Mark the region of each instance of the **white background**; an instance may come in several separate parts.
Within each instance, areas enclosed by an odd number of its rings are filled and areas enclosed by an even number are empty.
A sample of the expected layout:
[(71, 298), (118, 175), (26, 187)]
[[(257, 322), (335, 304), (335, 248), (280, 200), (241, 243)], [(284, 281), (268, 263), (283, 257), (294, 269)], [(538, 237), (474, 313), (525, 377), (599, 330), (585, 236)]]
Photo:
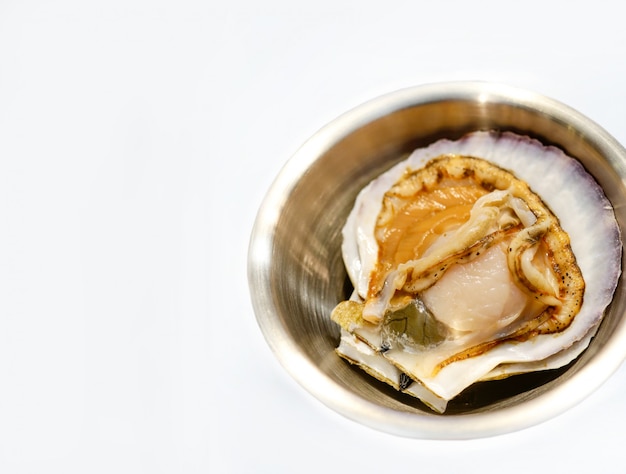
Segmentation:
[(621, 142), (626, 144), (626, 59), (626, 30), (619, 2), (533, 1), (507, 3), (499, 1), (370, 1), (320, 0), (313, 2), (156, 0), (35, 1), (0, 0), (0, 473), (210, 473), (435, 472), (591, 472), (599, 462), (603, 472), (621, 472), (626, 414), (626, 368), (621, 370), (581, 405), (539, 426), (490, 439), (450, 442), (403, 439), (365, 428), (330, 411), (296, 384), (276, 361), (260, 333), (249, 300), (246, 275), (246, 254), (252, 223), (263, 196), (284, 163), (311, 134), (338, 115), (367, 100), (402, 87), (443, 80), (488, 79), (534, 90), (569, 104), (601, 124)]

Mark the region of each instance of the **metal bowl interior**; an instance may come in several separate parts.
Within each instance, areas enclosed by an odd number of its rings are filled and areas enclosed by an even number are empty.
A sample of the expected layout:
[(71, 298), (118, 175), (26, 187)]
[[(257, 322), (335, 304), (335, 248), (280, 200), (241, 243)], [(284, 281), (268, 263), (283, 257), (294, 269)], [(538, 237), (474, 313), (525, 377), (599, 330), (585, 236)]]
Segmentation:
[(434, 439), (484, 437), (520, 429), (545, 421), (581, 401), (601, 384), (618, 368), (626, 355), (626, 292), (621, 279), (615, 296), (591, 345), (576, 361), (561, 369), (511, 377), (505, 380), (475, 384), (451, 402), (445, 415), (435, 415), (416, 399), (400, 393), (347, 364), (334, 353), (340, 330), (328, 317), (336, 303), (348, 297), (351, 289), (341, 258), (341, 230), (358, 192), (365, 184), (417, 148), (444, 137), (455, 139), (470, 131), (492, 129), (514, 131), (562, 148), (566, 153), (578, 159), (598, 181), (612, 203), (623, 235), (626, 222), (626, 152), (604, 129), (571, 108), (540, 95), (510, 87), (487, 83), (453, 83), (428, 85), (399, 91), (371, 101), (349, 112), (319, 131), (289, 160), (270, 189), (258, 213), (249, 248), (248, 271), (251, 296), (258, 323), (274, 353), (291, 375), (305, 388), (332, 409), (363, 424), (398, 435)]

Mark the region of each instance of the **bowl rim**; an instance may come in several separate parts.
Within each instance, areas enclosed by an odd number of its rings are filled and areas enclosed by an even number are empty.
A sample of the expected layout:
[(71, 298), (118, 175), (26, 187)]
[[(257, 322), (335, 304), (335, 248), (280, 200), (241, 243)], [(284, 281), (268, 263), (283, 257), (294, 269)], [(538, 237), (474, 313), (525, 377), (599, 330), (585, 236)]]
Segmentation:
[(440, 415), (399, 411), (373, 403), (336, 384), (310, 361), (290, 338), (284, 327), (276, 323), (268, 272), (275, 228), (290, 193), (301, 177), (317, 158), (343, 138), (363, 126), (398, 110), (436, 102), (454, 100), (504, 103), (516, 107), (530, 108), (547, 114), (577, 130), (584, 130), (588, 142), (598, 149), (615, 171), (626, 180), (626, 150), (604, 129), (595, 122), (576, 110), (556, 100), (535, 92), (505, 84), (482, 81), (458, 81), (423, 84), (398, 90), (379, 96), (353, 108), (333, 120), (312, 135), (286, 162), (271, 185), (262, 202), (255, 220), (249, 242), (247, 267), (250, 295), (257, 322), (270, 348), (285, 370), (307, 391), (329, 408), (350, 419), (380, 431), (405, 437), (425, 439), (468, 439), (494, 436), (527, 428), (544, 422), (572, 408), (593, 393), (619, 368), (626, 356), (626, 318), (622, 318), (615, 327), (611, 337), (579, 370), (556, 386), (530, 399), (521, 401), (515, 405), (477, 413)]

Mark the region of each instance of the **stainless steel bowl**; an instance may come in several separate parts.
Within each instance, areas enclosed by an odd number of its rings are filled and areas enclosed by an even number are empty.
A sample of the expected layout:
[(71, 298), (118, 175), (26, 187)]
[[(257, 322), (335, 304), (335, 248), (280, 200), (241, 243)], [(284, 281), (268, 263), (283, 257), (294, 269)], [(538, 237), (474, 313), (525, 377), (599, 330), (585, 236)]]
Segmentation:
[(414, 149), (442, 137), (457, 138), (468, 132), (481, 129), (509, 130), (535, 137), (547, 144), (555, 144), (580, 161), (602, 186), (614, 206), (623, 235), (626, 222), (626, 150), (600, 126), (569, 107), (538, 94), (501, 85), (465, 82), (427, 85), (395, 92), (367, 103), (343, 115), (315, 134), (286, 164), (269, 191), (259, 211), (250, 242), (248, 266), (249, 285), (257, 320), (269, 345), (285, 368), (302, 386), (329, 407), (351, 419), (377, 429), (404, 436), (436, 439), (485, 437), (519, 429), (545, 421), (578, 403), (605, 381), (617, 369), (626, 356), (626, 294), (622, 280), (598, 332), (587, 351), (573, 363), (563, 369), (514, 377), (501, 381), (480, 383), (470, 388), (450, 404), (446, 415), (435, 415), (414, 398), (401, 394), (347, 364), (334, 353), (340, 330), (329, 319), (331, 309), (350, 292), (340, 253), (342, 227), (360, 188)]

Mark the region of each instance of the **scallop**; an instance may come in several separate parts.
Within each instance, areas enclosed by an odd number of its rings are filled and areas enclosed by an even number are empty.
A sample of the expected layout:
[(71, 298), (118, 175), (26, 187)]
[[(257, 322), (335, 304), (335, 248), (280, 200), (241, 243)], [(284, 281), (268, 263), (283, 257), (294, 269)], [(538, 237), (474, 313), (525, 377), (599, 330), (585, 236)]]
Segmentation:
[(546, 146), (534, 139), (508, 132), (473, 132), (456, 141), (442, 140), (415, 151), (406, 159), (369, 183), (359, 194), (343, 229), (342, 255), (355, 291), (349, 301), (339, 302), (330, 316), (343, 330), (337, 353), (374, 377), (419, 399), (436, 412), (444, 413), (447, 403), (476, 381), (498, 379), (522, 373), (561, 367), (578, 357), (589, 344), (614, 293), (621, 270), (621, 235), (609, 200), (581, 164), (556, 147)]

